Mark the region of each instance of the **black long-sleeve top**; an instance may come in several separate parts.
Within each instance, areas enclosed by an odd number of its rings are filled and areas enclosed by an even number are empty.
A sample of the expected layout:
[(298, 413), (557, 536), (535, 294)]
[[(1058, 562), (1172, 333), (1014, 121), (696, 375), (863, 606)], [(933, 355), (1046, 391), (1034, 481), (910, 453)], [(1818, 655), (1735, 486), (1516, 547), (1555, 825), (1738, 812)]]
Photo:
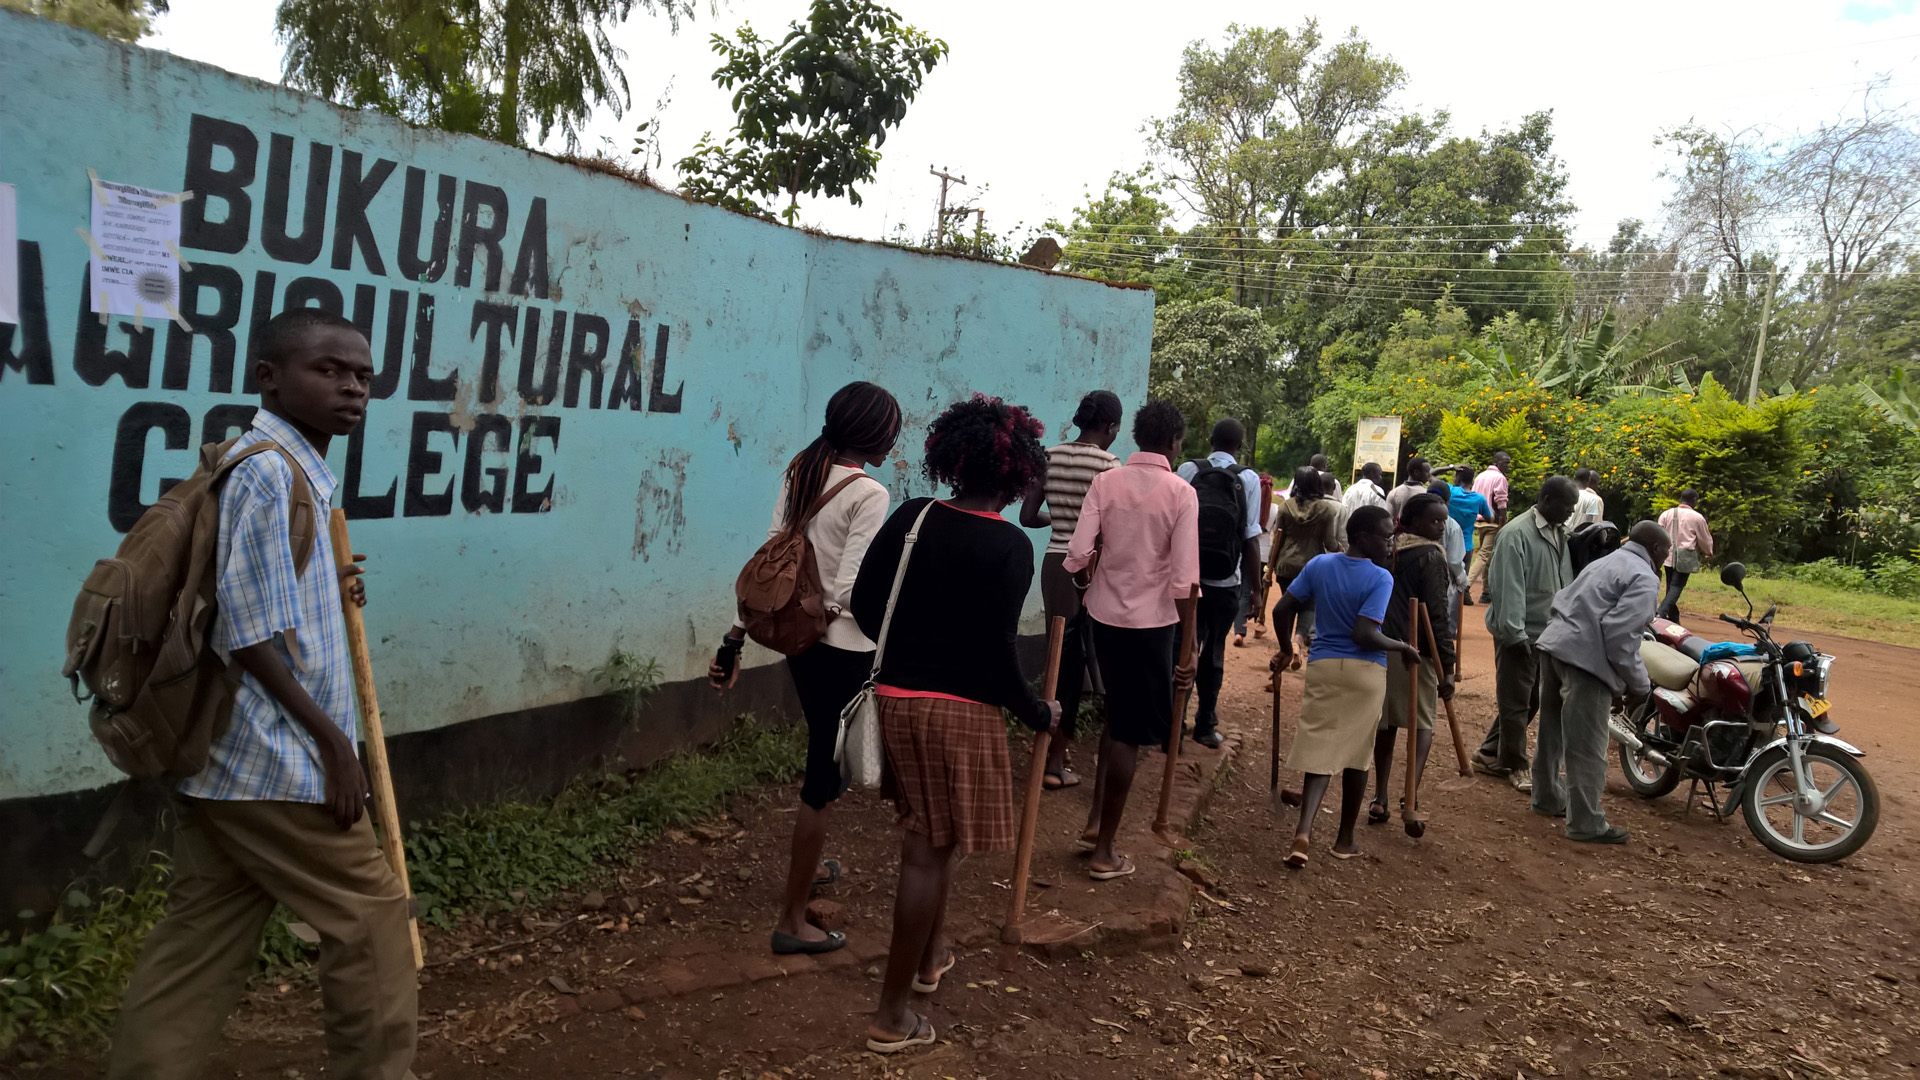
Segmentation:
[[(1034, 573), (1034, 545), (1021, 529), (998, 516), (967, 512), (941, 503), (932, 507), (922, 525), (896, 605), (878, 682), (898, 688), (943, 693), (1007, 709), (1036, 731), (1046, 729), (1051, 711), (1039, 700), (1020, 670), (1016, 652), (1017, 625)], [(852, 595), (852, 611), (863, 632), (878, 641), (888, 595), (909, 528), (930, 499), (912, 499), (896, 510), (876, 535), (864, 559)]]
[(1422, 626), (1420, 648), (1423, 656), (1434, 657), (1438, 645), (1438, 658), (1445, 672), (1452, 672), (1456, 661), (1448, 595), (1451, 578), (1443, 547), (1436, 543), (1409, 543), (1405, 533), (1395, 538), (1396, 546), (1389, 563), (1394, 579), (1394, 589), (1381, 630), (1388, 636), (1403, 641), (1408, 640), (1408, 600), (1417, 598), (1425, 607), (1437, 642), (1428, 642)]

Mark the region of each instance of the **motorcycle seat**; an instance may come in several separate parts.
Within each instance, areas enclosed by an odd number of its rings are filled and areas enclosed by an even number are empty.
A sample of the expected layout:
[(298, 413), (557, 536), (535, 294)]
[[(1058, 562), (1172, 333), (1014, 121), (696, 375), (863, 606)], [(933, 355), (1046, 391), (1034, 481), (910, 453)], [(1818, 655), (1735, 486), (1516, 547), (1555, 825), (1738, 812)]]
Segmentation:
[(1697, 658), (1686, 655), (1683, 651), (1658, 641), (1644, 640), (1640, 643), (1640, 654), (1647, 669), (1650, 681), (1657, 687), (1674, 691), (1686, 691), (1699, 667)]

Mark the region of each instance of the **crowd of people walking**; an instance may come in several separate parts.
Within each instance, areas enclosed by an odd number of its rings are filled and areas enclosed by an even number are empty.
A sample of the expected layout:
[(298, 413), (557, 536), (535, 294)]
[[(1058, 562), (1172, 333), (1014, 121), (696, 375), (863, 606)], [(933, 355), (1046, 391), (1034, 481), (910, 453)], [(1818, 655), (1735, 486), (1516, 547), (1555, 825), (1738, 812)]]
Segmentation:
[[(783, 653), (807, 730), (805, 768), (769, 948), (776, 954), (824, 954), (847, 947), (846, 935), (808, 922), (809, 898), (843, 873), (827, 852), (832, 807), (847, 788), (848, 728), (871, 716), (901, 834), (892, 937), (867, 1047), (887, 1054), (936, 1040), (913, 995), (934, 992), (958, 960), (944, 924), (956, 869), (963, 857), (1015, 846), (1013, 779), (1005, 717), (1056, 737), (1041, 767), (1048, 791), (1081, 786), (1068, 749), (1087, 692), (1105, 700), (1085, 829), (1072, 840), (1093, 883), (1125, 882), (1138, 865), (1118, 844), (1142, 750), (1184, 737), (1175, 696), (1198, 690), (1190, 737), (1200, 747), (1220, 746), (1226, 647), (1273, 632), (1272, 679), (1303, 669), (1303, 697), (1288, 765), (1305, 779), (1276, 800), (1299, 810), (1285, 866), (1307, 865), (1319, 806), (1338, 775), (1342, 800), (1333, 858), (1354, 857), (1360, 811), (1386, 821), (1397, 732), (1415, 740), (1414, 777), (1426, 762), (1439, 703), (1455, 689), (1457, 620), (1477, 581), (1494, 641), (1498, 714), (1474, 760), (1530, 794), (1535, 812), (1566, 817), (1571, 840), (1621, 843), (1600, 804), (1610, 705), (1649, 689), (1635, 642), (1654, 611), (1664, 568), (1669, 612), (1713, 545), (1695, 493), (1575, 576), (1567, 526), (1601, 519), (1593, 474), (1546, 479), (1530, 507), (1513, 515), (1506, 453), (1478, 472), (1412, 460), (1391, 488), (1380, 463), (1365, 464), (1344, 489), (1317, 454), (1280, 490), (1241, 459), (1248, 433), (1236, 418), (1213, 424), (1207, 454), (1184, 461), (1188, 422), (1173, 403), (1149, 400), (1131, 418), (1132, 454), (1109, 452), (1126, 425), (1119, 397), (1101, 389), (1085, 395), (1071, 421), (1075, 438), (1046, 446), (1043, 425), (1023, 408), (977, 393), (933, 419), (919, 447), (925, 478), (947, 494), (899, 503), (867, 471), (894, 458), (904, 411), (884, 387), (854, 381), (829, 398), (820, 434), (790, 460), (778, 485), (766, 541), (740, 575), (740, 604), (706, 673), (719, 692), (735, 684), (749, 637)], [(220, 450), (211, 644), (238, 671), (231, 722), (211, 739), (204, 769), (183, 784), (168, 913), (151, 932), (121, 1008), (109, 1076), (193, 1076), (243, 988), (255, 945), (276, 901), (318, 930), (330, 1067), (347, 1076), (404, 1077), (416, 1042), (406, 890), (381, 857), (366, 816), (341, 603), (366, 603), (354, 558), (342, 552), (340, 573), (301, 573), (303, 543), (327, 567), (335, 554), (309, 517), (337, 488), (324, 453), (363, 418), (374, 368), (367, 339), (348, 319), (298, 308), (264, 324), (253, 364), (262, 407), (246, 433)], [(1029, 529), (1048, 531), (1038, 568), (1043, 609), (1065, 623), (1056, 700), (1042, 700), (1018, 661), (1018, 628), (1037, 570)], [(1182, 624), (1194, 627), (1195, 653), (1181, 654)], [(1529, 760), (1527, 730), (1538, 712), (1538, 752)]]
[[(1045, 447), (1040, 423), (1022, 409), (981, 394), (948, 407), (927, 429), (923, 471), (951, 496), (908, 500), (886, 516), (884, 492), (860, 470), (888, 456), (899, 434), (899, 407), (882, 388), (856, 382), (830, 400), (823, 435), (789, 464), (768, 538), (803, 529), (813, 551), (827, 632), (787, 660), (810, 732), (786, 891), (770, 945), (776, 953), (835, 951), (846, 939), (805, 924), (806, 897), (840, 870), (822, 857), (827, 807), (845, 790), (833, 754), (847, 704), (866, 686), (877, 698), (888, 768), (885, 783), (903, 828), (892, 945), (867, 1045), (886, 1054), (936, 1038), (911, 995), (931, 991), (956, 961), (943, 924), (955, 866), (964, 855), (1014, 847), (1012, 772), (1002, 714), (1055, 735), (1042, 768), (1044, 791), (1081, 786), (1069, 749), (1088, 692), (1105, 701), (1085, 828), (1074, 841), (1094, 882), (1120, 881), (1138, 867), (1116, 844), (1143, 748), (1165, 747), (1187, 717), (1174, 715), (1179, 690), (1196, 690), (1189, 738), (1200, 747), (1220, 746), (1226, 647), (1273, 632), (1272, 678), (1302, 672), (1302, 702), (1287, 765), (1303, 782), (1276, 794), (1276, 808), (1297, 807), (1297, 827), (1282, 863), (1298, 869), (1311, 862), (1317, 813), (1337, 775), (1342, 796), (1333, 858), (1358, 855), (1357, 824), (1392, 819), (1396, 745), (1406, 730), (1416, 791), (1442, 703), (1454, 696), (1461, 612), (1479, 604), (1494, 645), (1496, 715), (1471, 763), (1528, 794), (1535, 812), (1565, 819), (1570, 840), (1617, 844), (1627, 837), (1601, 810), (1609, 712), (1618, 699), (1648, 692), (1636, 640), (1653, 613), (1663, 566), (1671, 605), (1712, 543), (1689, 490), (1660, 523), (1639, 522), (1626, 542), (1576, 576), (1571, 530), (1604, 520), (1592, 470), (1548, 478), (1518, 510), (1505, 451), (1478, 468), (1411, 459), (1391, 487), (1381, 463), (1365, 462), (1344, 488), (1317, 454), (1281, 490), (1241, 459), (1248, 432), (1238, 419), (1220, 419), (1207, 434), (1208, 454), (1183, 460), (1187, 421), (1170, 402), (1148, 401), (1132, 418), (1133, 453), (1123, 460), (1110, 451), (1124, 426), (1120, 399), (1107, 390), (1088, 393), (1071, 420), (1075, 438)], [(1034, 574), (1032, 541), (1001, 513), (1019, 501), (1018, 526), (1048, 532), (1039, 572), (1043, 609), (1065, 623), (1057, 701), (1040, 701), (1016, 662), (1016, 629)], [(716, 687), (731, 685), (746, 624), (736, 620), (709, 671)], [(1179, 655), (1181, 624), (1192, 623), (1195, 651)], [(1538, 716), (1538, 752), (1529, 755), (1529, 731)]]

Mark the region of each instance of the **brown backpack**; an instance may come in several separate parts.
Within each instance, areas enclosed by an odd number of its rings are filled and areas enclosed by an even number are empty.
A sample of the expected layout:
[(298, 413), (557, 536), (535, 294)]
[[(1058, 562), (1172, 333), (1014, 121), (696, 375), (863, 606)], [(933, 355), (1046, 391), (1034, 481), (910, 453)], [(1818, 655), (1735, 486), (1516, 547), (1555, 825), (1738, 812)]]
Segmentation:
[(64, 672), (78, 701), (91, 700), (90, 731), (115, 766), (132, 777), (188, 777), (205, 767), (211, 742), (227, 729), (238, 681), (237, 673), (216, 655), (208, 643), (214, 615), (220, 486), (238, 463), (261, 452), (280, 452), (292, 469), (291, 546), (297, 573), (304, 571), (314, 549), (317, 512), (303, 469), (285, 449), (270, 441), (255, 442), (226, 461), (235, 440), (202, 445), (199, 465), (191, 476), (172, 487), (134, 523), (113, 558), (98, 561), (82, 586), (70, 616)]
[(757, 643), (789, 657), (798, 654), (824, 637), (829, 621), (815, 557), (805, 534), (807, 526), (832, 498), (850, 484), (864, 477), (857, 475), (846, 478), (820, 495), (801, 518), (790, 517), (783, 531), (763, 544), (743, 567), (735, 582), (739, 618), (748, 636)]

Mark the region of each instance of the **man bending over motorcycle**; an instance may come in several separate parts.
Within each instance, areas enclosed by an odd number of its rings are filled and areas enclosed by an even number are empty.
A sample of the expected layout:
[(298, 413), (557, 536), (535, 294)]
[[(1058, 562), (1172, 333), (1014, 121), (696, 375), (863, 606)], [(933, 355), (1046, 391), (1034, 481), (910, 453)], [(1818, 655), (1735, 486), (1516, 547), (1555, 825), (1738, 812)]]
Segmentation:
[(1539, 740), (1533, 762), (1532, 807), (1537, 814), (1567, 817), (1566, 836), (1574, 841), (1611, 844), (1626, 843), (1628, 830), (1608, 824), (1600, 801), (1607, 771), (1608, 719), (1611, 705), (1624, 698), (1637, 703), (1652, 689), (1638, 646), (1659, 600), (1658, 570), (1672, 546), (1667, 532), (1652, 521), (1636, 523), (1625, 545), (1589, 566), (1554, 598), (1547, 627), (1541, 636)]

